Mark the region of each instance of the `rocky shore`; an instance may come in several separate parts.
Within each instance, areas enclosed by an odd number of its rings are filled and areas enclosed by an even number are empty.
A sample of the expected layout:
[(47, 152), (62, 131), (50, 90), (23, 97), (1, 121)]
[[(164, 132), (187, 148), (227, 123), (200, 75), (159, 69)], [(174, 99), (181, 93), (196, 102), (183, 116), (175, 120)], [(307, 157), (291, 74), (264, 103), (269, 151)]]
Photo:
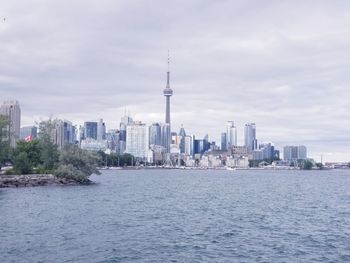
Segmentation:
[(80, 184), (72, 179), (60, 178), (50, 174), (32, 174), (30, 175), (0, 175), (0, 188), (17, 187), (31, 187), (35, 186), (58, 185), (75, 185)]

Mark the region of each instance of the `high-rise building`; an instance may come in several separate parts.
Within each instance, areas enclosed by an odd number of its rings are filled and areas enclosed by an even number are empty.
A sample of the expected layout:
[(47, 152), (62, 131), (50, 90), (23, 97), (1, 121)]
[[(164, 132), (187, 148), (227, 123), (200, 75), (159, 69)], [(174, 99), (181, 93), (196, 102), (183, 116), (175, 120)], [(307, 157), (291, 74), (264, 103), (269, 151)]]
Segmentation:
[(84, 125), (84, 139), (88, 139), (89, 138), (97, 140), (97, 134), (98, 126), (97, 122), (85, 122)]
[(14, 100), (9, 100), (11, 101), (4, 101), (0, 108), (0, 114), (8, 117), (9, 122), (8, 132), (8, 136), (10, 144), (11, 147), (15, 147), (17, 142), (20, 138), (20, 131), (21, 115), (21, 111), (20, 106), (18, 101)]
[(164, 123), (166, 124), (162, 124), (161, 128), (162, 140), (162, 146), (164, 147), (165, 151), (165, 153), (170, 153), (171, 135), (170, 128), (170, 124), (168, 123)]
[(132, 154), (134, 157), (142, 159), (148, 158), (149, 150), (149, 144), (148, 129), (146, 125), (140, 122), (134, 122), (132, 123), (127, 125), (126, 136), (126, 148), (125, 152), (128, 153)]
[(106, 127), (104, 121), (103, 123), (103, 119), (100, 119), (97, 125), (97, 140), (105, 140), (106, 138)]
[(167, 81), (166, 87), (163, 91), (163, 94), (166, 98), (166, 105), (165, 120), (165, 124), (168, 124), (169, 128), (165, 130), (167, 131), (162, 135), (167, 137), (163, 139), (163, 140), (166, 145), (164, 145), (165, 148), (167, 153), (171, 152), (170, 151), (171, 133), (171, 129), (170, 110), (170, 98), (173, 94), (173, 90), (170, 87), (170, 73), (169, 66), (170, 62), (169, 59), (169, 55), (168, 58), (168, 62)]
[(120, 126), (120, 137), (119, 141), (120, 145), (120, 154), (123, 154), (125, 151), (126, 147), (126, 143), (127, 125), (128, 125), (133, 123), (133, 119), (125, 113), (124, 115), (121, 119)]
[(227, 134), (228, 133), (225, 132), (221, 133), (221, 149), (222, 151), (226, 151), (227, 149)]
[(153, 123), (149, 128), (149, 144), (152, 145), (158, 145), (158, 146), (162, 145), (162, 132), (161, 125), (158, 123)]
[(234, 125), (234, 122), (232, 121), (228, 121), (226, 127), (226, 149), (230, 149), (235, 146), (237, 146), (237, 129)]
[(186, 134), (185, 130), (182, 125), (181, 128), (179, 132), (179, 143), (180, 153), (185, 153), (186, 149)]
[(191, 155), (195, 154), (193, 152), (193, 146), (194, 148), (193, 141), (193, 136), (190, 135), (186, 135), (185, 138), (185, 152), (183, 152), (187, 155)]
[(256, 129), (256, 127), (255, 123), (248, 123), (246, 124), (245, 125), (245, 134), (244, 132), (245, 138), (245, 148), (246, 146), (249, 150), (253, 150), (257, 149)]
[(75, 133), (75, 128), (70, 121), (64, 120), (55, 120), (55, 124), (52, 136), (53, 142), (57, 145), (59, 149), (61, 149), (66, 145), (75, 143), (76, 138)]
[(303, 145), (299, 145), (301, 146), (285, 146), (283, 152), (283, 159), (286, 160), (290, 160), (307, 159), (307, 148)]
[(24, 126), (26, 127), (21, 127), (20, 130), (20, 139), (23, 139), (21, 140), (28, 138), (30, 136), (31, 139), (33, 139), (37, 138), (37, 127), (33, 126)]
[(120, 135), (119, 130), (114, 129), (110, 129), (106, 134), (107, 148), (111, 150), (113, 152), (119, 153), (119, 143)]

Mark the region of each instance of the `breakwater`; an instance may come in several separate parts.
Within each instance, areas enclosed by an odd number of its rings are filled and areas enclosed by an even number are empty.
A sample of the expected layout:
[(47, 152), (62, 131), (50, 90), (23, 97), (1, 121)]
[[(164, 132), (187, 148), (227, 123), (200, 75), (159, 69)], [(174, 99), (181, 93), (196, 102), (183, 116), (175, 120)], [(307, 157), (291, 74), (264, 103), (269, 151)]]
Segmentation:
[(32, 174), (28, 175), (0, 175), (0, 188), (17, 187), (31, 187), (35, 186), (56, 185), (73, 185), (77, 184), (77, 182), (71, 179), (61, 178), (59, 178), (51, 174)]

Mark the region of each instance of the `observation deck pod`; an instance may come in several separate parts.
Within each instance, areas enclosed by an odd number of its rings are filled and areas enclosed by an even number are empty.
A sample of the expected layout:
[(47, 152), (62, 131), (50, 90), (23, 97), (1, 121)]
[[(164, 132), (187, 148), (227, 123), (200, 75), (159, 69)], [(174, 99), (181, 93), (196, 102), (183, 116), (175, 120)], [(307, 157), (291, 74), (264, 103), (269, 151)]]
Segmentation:
[(170, 88), (165, 88), (163, 91), (164, 96), (172, 96), (173, 94), (173, 90)]

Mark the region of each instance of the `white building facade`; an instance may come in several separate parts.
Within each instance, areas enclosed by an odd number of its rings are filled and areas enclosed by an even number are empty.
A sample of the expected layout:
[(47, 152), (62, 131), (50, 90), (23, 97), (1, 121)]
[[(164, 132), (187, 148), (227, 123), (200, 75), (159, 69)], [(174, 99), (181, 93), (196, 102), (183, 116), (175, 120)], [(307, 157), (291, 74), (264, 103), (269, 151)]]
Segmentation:
[(132, 123), (127, 125), (126, 130), (126, 148), (125, 152), (131, 154), (135, 157), (137, 158), (144, 159), (148, 158), (149, 154), (149, 144), (148, 127), (144, 124), (140, 122), (134, 122)]

